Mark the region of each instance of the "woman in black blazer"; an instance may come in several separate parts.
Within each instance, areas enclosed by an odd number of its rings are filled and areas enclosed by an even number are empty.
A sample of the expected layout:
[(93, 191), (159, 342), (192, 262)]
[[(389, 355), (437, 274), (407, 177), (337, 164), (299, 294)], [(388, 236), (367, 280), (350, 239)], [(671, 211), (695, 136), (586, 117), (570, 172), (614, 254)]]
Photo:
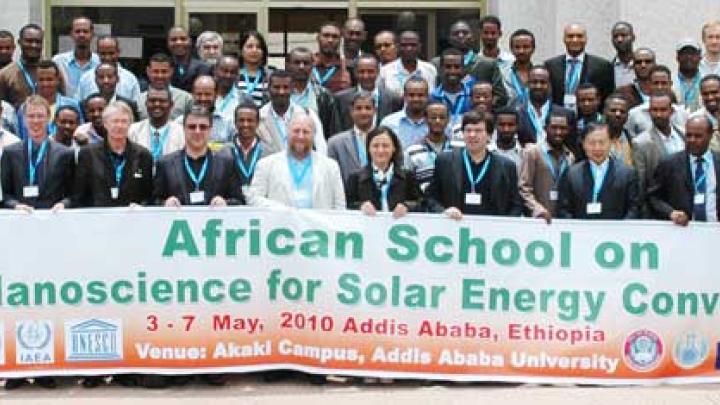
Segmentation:
[(390, 129), (386, 127), (378, 127), (369, 132), (365, 144), (367, 159), (367, 164), (360, 170), (350, 175), (346, 192), (348, 209), (359, 209), (367, 215), (373, 216), (378, 211), (393, 212), (393, 216), (397, 218), (403, 216), (410, 211), (416, 210), (419, 204), (420, 195), (418, 186), (413, 175), (402, 168), (402, 150), (396, 134)]

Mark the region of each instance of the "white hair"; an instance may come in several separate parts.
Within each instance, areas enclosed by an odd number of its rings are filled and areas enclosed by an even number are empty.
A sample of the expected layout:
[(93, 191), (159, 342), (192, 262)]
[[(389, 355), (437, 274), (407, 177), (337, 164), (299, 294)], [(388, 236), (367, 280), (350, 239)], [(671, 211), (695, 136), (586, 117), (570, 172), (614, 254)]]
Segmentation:
[(307, 112), (303, 110), (296, 110), (293, 114), (288, 124), (288, 129), (297, 121), (305, 120), (309, 122), (311, 126), (313, 134), (314, 134), (316, 130), (315, 126), (315, 122), (312, 116)]
[(124, 113), (128, 116), (130, 124), (132, 124), (134, 120), (133, 113), (131, 109), (128, 104), (122, 101), (113, 101), (105, 107), (102, 113), (102, 118), (103, 122), (105, 122), (112, 117), (120, 113)]
[(198, 37), (196, 41), (196, 47), (199, 54), (201, 52), (202, 46), (205, 42), (212, 41), (219, 42), (220, 48), (222, 54), (222, 50), (224, 42), (222, 36), (218, 32), (214, 31), (203, 31)]

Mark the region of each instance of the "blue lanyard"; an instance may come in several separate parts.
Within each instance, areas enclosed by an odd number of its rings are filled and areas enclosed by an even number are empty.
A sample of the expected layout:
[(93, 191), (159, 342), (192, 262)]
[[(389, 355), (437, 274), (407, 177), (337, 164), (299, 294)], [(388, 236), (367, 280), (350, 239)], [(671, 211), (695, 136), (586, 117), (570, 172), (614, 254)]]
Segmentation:
[(475, 191), (475, 186), (482, 181), (489, 167), (489, 164), (492, 156), (488, 153), (484, 164), (479, 172), (477, 177), (473, 179), (472, 170), (469, 155), (466, 148), (463, 151), (463, 155), (466, 172), (468, 179), (471, 183), (471, 190)]
[(367, 158), (367, 154), (365, 146), (361, 141), (360, 143), (359, 137), (357, 134), (353, 134), (353, 140), (358, 156), (361, 166), (362, 167), (366, 166), (368, 163)]
[(463, 85), (463, 90), (462, 94), (459, 94), (454, 104), (452, 102), (449, 98), (444, 90), (440, 90), (440, 96), (444, 102), (448, 105), (451, 112), (451, 116), (455, 117), (462, 114), (466, 103), (467, 95), (466, 89)]
[[(274, 123), (277, 130), (282, 139), (284, 145), (287, 145), (287, 141), (288, 137), (287, 132), (287, 127), (286, 123), (284, 119), (280, 117), (272, 110), (271, 112)], [(286, 112), (286, 115), (290, 111), (291, 105)], [(291, 114), (290, 118), (293, 116)], [(279, 123), (282, 122), (282, 124)]]
[[(437, 157), (437, 153), (430, 143), (428, 143), (427, 139), (426, 139), (423, 145), (427, 153), (430, 155), (433, 162), (435, 161)], [(447, 137), (443, 143), (443, 145), (441, 151), (443, 152), (447, 152), (452, 150), (452, 147)]]
[(24, 77), (24, 79), (26, 83), (31, 90), (32, 94), (36, 92), (36, 84), (32, 77), (25, 67), (21, 60), (17, 60), (17, 64), (21, 71)]
[[(694, 181), (695, 194), (699, 194), (699, 189), (701, 184), (706, 181), (707, 174), (709, 170), (709, 163), (706, 158), (705, 160), (704, 158), (703, 167), (704, 171), (703, 175), (696, 179)], [(695, 176), (695, 168), (692, 162), (692, 160), (690, 160), (690, 170), (693, 177)], [(706, 190), (707, 192), (707, 188), (706, 186)]]
[(392, 179), (394, 174), (394, 170), (392, 164), (385, 173), (383, 177), (380, 177), (380, 171), (375, 169), (373, 171), (373, 176), (376, 186), (379, 187), (381, 194), (381, 211), (389, 211), (389, 207), (388, 198), (389, 193)]
[(602, 172), (602, 177), (599, 177), (601, 173), (600, 167), (596, 168), (594, 164), (587, 162), (590, 164), (592, 179), (593, 177), (593, 195), (592, 200), (595, 204), (598, 200), (599, 194), (603, 186), (607, 173), (609, 169), (609, 161), (608, 166), (605, 171)]
[(232, 88), (221, 101), (220, 104), (216, 109), (220, 114), (224, 114), (225, 110), (229, 104), (235, 97), (234, 93), (235, 89), (236, 88)]
[(252, 83), (251, 82), (246, 68), (242, 68), (241, 72), (243, 76), (243, 79), (246, 85), (245, 93), (252, 96), (252, 94), (261, 82), (262, 80), (262, 71), (258, 70), (254, 79)]
[(469, 50), (464, 56), (464, 60), (463, 61), (464, 67), (468, 67), (473, 61), (474, 63), (475, 55), (475, 54), (473, 50)]
[(511, 83), (521, 103), (526, 103), (529, 97), (528, 92), (528, 88), (524, 85), (522, 83), (515, 69), (512, 67), (510, 77), (511, 75)]
[(695, 78), (693, 80), (692, 84), (689, 89), (686, 82), (681, 76), (678, 72), (677, 79), (678, 77), (678, 82), (681, 88), (681, 92), (684, 99), (684, 103), (686, 106), (690, 104), (690, 102), (696, 98), (699, 87), (700, 79), (700, 74), (696, 74)]
[(195, 190), (200, 190), (200, 184), (203, 180), (206, 174), (210, 157), (206, 156), (205, 160), (201, 168), (199, 175), (196, 176), (189, 162), (188, 156), (185, 153), (184, 158), (184, 163), (186, 171), (191, 180), (195, 186)]
[(291, 101), (294, 103), (299, 105), (304, 108), (309, 108), (308, 106), (312, 83), (308, 82), (308, 83), (304, 91), (299, 95), (295, 93), (291, 93)]
[(337, 66), (332, 66), (327, 69), (326, 68), (325, 74), (321, 77), (323, 78), (320, 77), (319, 70), (315, 67), (312, 68), (312, 71), (313, 75), (320, 85), (323, 86), (327, 83), (334, 74), (337, 69)]
[[(572, 70), (568, 74), (566, 79), (566, 83), (565, 94), (574, 94), (577, 86), (579, 84), (582, 67), (582, 63), (580, 60), (576, 60), (575, 63), (571, 63)], [(566, 66), (568, 63), (566, 60)]]
[(161, 157), (169, 134), (169, 124), (167, 124), (162, 131), (154, 131), (160, 133), (158, 138), (155, 137), (153, 132), (151, 130), (150, 138), (151, 136), (151, 150), (152, 156), (154, 161), (158, 161)]
[(119, 188), (123, 177), (123, 172), (126, 165), (127, 159), (123, 157), (123, 158), (119, 164), (116, 163), (115, 159), (110, 159), (112, 160), (115, 171), (115, 183), (118, 188)]
[(259, 157), (262, 152), (262, 145), (258, 140), (252, 155), (249, 165), (246, 167), (242, 158), (243, 154), (236, 144), (235, 144), (233, 149), (235, 153), (236, 162), (240, 170), (246, 179), (251, 179), (255, 170)]
[(48, 145), (49, 141), (46, 138), (41, 145), (39, 150), (35, 162), (32, 161), (32, 140), (28, 140), (27, 145), (28, 160), (29, 180), (29, 184), (31, 185), (35, 184), (37, 168), (41, 162), (47, 150)]
[(536, 134), (538, 134), (544, 131), (544, 123), (547, 118), (547, 114), (549, 113), (550, 105), (550, 101), (546, 101), (541, 110), (541, 117), (538, 117), (535, 109), (532, 104), (533, 103), (528, 103), (527, 106), (528, 115), (535, 130)]
[(554, 184), (556, 185), (559, 179), (567, 168), (568, 166), (567, 160), (564, 154), (560, 157), (560, 167), (556, 170), (553, 160), (546, 145), (542, 145), (541, 148), (544, 154), (545, 160), (552, 175), (554, 180)]
[(298, 171), (294, 162), (292, 158), (288, 158), (288, 164), (294, 184), (296, 188), (300, 188), (303, 180), (307, 174), (312, 164), (312, 157), (307, 157), (300, 171)]

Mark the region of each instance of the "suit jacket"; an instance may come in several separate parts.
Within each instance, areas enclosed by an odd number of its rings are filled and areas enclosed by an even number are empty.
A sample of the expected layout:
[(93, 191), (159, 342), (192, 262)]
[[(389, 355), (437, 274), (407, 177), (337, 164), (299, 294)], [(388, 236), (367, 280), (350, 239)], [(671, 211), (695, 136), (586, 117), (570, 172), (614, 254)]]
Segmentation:
[[(168, 120), (167, 125), (169, 126), (168, 133), (168, 137), (166, 143), (163, 148), (163, 156), (182, 149), (185, 147), (185, 143), (184, 130), (182, 126), (173, 121)], [(149, 150), (151, 149), (151, 128), (149, 119), (145, 119), (134, 123), (130, 126), (128, 138), (132, 141)]]
[[(560, 105), (555, 104), (551, 104), (549, 112), (544, 123), (546, 126), (549, 122), (549, 118), (553, 111), (560, 111), (569, 117), (569, 125), (570, 131), (565, 141), (566, 146), (577, 156), (583, 156), (580, 140), (578, 138), (575, 113), (571, 110)], [(518, 141), (523, 145), (530, 143), (537, 143), (537, 132), (531, 121), (527, 108), (527, 104), (518, 102), (515, 107), (518, 114)]]
[(640, 195), (637, 176), (636, 172), (615, 159), (610, 158), (606, 176), (597, 200), (602, 204), (601, 214), (587, 214), (587, 204), (592, 201), (593, 187), (593, 180), (590, 164), (588, 160), (581, 161), (570, 167), (560, 179), (558, 209), (558, 218), (590, 219), (636, 219), (640, 217)]
[[(432, 212), (441, 212), (450, 207), (463, 207), (465, 196), (463, 187), (464, 181), (462, 177), (466, 175), (463, 158), (463, 149), (456, 149), (450, 152), (445, 152), (437, 156), (433, 178), (427, 190), (429, 207)], [(494, 215), (505, 216), (521, 216), (523, 205), (518, 190), (518, 181), (516, 165), (511, 160), (495, 152), (487, 151), (492, 157), (489, 181), (492, 192), (489, 197), (490, 203), (494, 208)]]
[(338, 162), (344, 185), (347, 188), (350, 175), (362, 169), (361, 161), (358, 155), (354, 139), (355, 135), (354, 129), (350, 129), (339, 133), (332, 137), (328, 142), (328, 156)]
[(642, 96), (638, 90), (637, 83), (633, 83), (616, 88), (616, 92), (622, 94), (627, 99), (628, 103), (628, 111), (634, 107), (639, 105), (643, 103), (643, 99)]
[(36, 174), (36, 183), (39, 187), (39, 197), (27, 198), (23, 196), (23, 187), (29, 185), (27, 146), (28, 139), (5, 147), (0, 161), (3, 195), (3, 207), (8, 208), (14, 208), (19, 204), (24, 204), (41, 209), (52, 208), (54, 204), (61, 202), (67, 207), (71, 206), (70, 196), (72, 191), (74, 170), (74, 155), (73, 150), (57, 142), (49, 141), (45, 156), (40, 163), (42, 169), (38, 166), (39, 173)]
[[(525, 206), (525, 212), (530, 216), (537, 217), (544, 212), (550, 212), (554, 218), (557, 214), (556, 201), (550, 201), (550, 192), (553, 188), (555, 180), (548, 166), (544, 152), (540, 146), (536, 144), (526, 144), (521, 153), (521, 160), (519, 180), (519, 191), (524, 202)], [(565, 151), (568, 165), (572, 165), (574, 161), (574, 155), (568, 150)]]
[(330, 91), (316, 83), (311, 87), (316, 97), (316, 103), (318, 108), (317, 115), (320, 120), (325, 138), (327, 139), (341, 130), (341, 124), (338, 106), (334, 97)]
[[(692, 174), (690, 170), (690, 157), (686, 151), (681, 151), (665, 157), (656, 168), (647, 192), (649, 204), (652, 216), (657, 219), (668, 220), (671, 212), (675, 210), (680, 210), (686, 213), (689, 218), (693, 218), (694, 196), (695, 192)], [(720, 155), (713, 152), (713, 159), (716, 182), (720, 180)], [(716, 197), (720, 202), (720, 187), (716, 187)], [(720, 218), (720, 204), (717, 204), (718, 218)]]
[[(601, 103), (604, 102), (605, 98), (613, 92), (615, 87), (614, 80), (614, 69), (611, 63), (605, 59), (597, 56), (586, 53), (581, 72), (579, 84), (588, 82), (593, 84), (598, 88), (601, 98)], [(564, 103), (566, 68), (566, 55), (562, 54), (545, 61), (545, 65), (549, 72), (551, 82), (553, 104), (563, 105)]]
[[(654, 126), (652, 129), (643, 133), (632, 140), (633, 159), (634, 165), (638, 175), (638, 184), (641, 195), (641, 199), (644, 216), (649, 216), (647, 201), (645, 196), (646, 188), (650, 183), (656, 168), (661, 160), (668, 155), (660, 135)], [(678, 133), (683, 139), (684, 135)]]
[[(259, 161), (248, 195), (249, 203), (254, 206), (269, 207), (293, 206), (293, 190), (294, 186), (288, 165), (288, 152), (279, 152)], [(323, 209), (346, 210), (346, 200), (340, 170), (335, 161), (317, 152), (312, 152), (313, 209)]]
[[(507, 105), (509, 100), (501, 71), (496, 60), (484, 56), (480, 54), (476, 54), (473, 62), (466, 69), (466, 74), (472, 77), (477, 81), (487, 81), (492, 83), (493, 89), (493, 107), (498, 108)], [(430, 62), (435, 66), (439, 76), (443, 74), (440, 62), (440, 57), (434, 57)], [(438, 77), (438, 83), (440, 82)]]
[[(350, 175), (346, 191), (348, 208), (356, 210), (366, 201), (370, 201), (377, 211), (382, 209), (381, 196), (381, 192), (374, 179), (372, 166), (368, 165), (361, 170)], [(399, 202), (407, 206), (410, 211), (416, 211), (419, 206), (420, 193), (419, 188), (412, 173), (396, 167), (393, 173), (388, 193), (388, 206), (391, 212)]]
[[(335, 94), (335, 98), (339, 113), (339, 131), (351, 130), (354, 124), (351, 117), (352, 105), (352, 101), (359, 92), (358, 87), (356, 86), (341, 91)], [(379, 101), (376, 114), (376, 122), (379, 124), (385, 116), (400, 110), (403, 106), (403, 99), (393, 92), (385, 91), (383, 86), (379, 86)]]
[(191, 93), (193, 83), (196, 77), (203, 75), (211, 75), (211, 67), (201, 60), (196, 58), (191, 57), (188, 65), (184, 67), (184, 74), (180, 75), (180, 66), (177, 60), (175, 62), (175, 67), (171, 81), (171, 85)]
[[(190, 192), (195, 191), (188, 188), (185, 180), (187, 175), (184, 163), (185, 151), (184, 149), (163, 157), (157, 164), (154, 185), (154, 197), (156, 205), (163, 205), (166, 199), (173, 196), (179, 199), (182, 205), (190, 205)], [(225, 156), (215, 153), (208, 149), (208, 156), (211, 160), (206, 175), (203, 188), (205, 200), (203, 205), (209, 205), (214, 196), (221, 196), (226, 200), (228, 205), (240, 205), (244, 203), (244, 197), (232, 166), (233, 162)]]
[(126, 161), (117, 199), (113, 199), (111, 195), (111, 187), (115, 187), (115, 169), (110, 158), (110, 150), (107, 142), (92, 144), (80, 149), (78, 159), (78, 165), (73, 194), (73, 207), (109, 207), (126, 206), (132, 203), (143, 205), (147, 205), (151, 202), (153, 187), (152, 171), (153, 165), (152, 157), (147, 149), (129, 140), (124, 153)]
[[(254, 172), (251, 172), (251, 177), (248, 179), (241, 170), (237, 162), (235, 153), (243, 154), (237, 145), (237, 141), (233, 139), (233, 142), (229, 143), (217, 153), (233, 162), (233, 169), (239, 181), (238, 186), (241, 187), (251, 183)], [(266, 143), (258, 137), (258, 140), (255, 148), (260, 147), (262, 148), (258, 157), (255, 168), (257, 168), (257, 164), (259, 160), (272, 154)], [(252, 149), (251, 154), (254, 153), (254, 149)]]
[[(259, 109), (260, 120), (257, 133), (260, 138), (268, 147), (268, 153), (273, 153), (286, 150), (286, 142), (278, 131), (272, 111), (272, 104), (269, 102)], [(313, 111), (309, 109), (309, 114), (315, 124), (316, 129), (313, 142), (314, 149), (322, 154), (327, 154), (327, 145), (326, 138), (319, 116)], [(289, 119), (296, 109), (302, 109), (302, 107), (291, 103), (284, 117)]]

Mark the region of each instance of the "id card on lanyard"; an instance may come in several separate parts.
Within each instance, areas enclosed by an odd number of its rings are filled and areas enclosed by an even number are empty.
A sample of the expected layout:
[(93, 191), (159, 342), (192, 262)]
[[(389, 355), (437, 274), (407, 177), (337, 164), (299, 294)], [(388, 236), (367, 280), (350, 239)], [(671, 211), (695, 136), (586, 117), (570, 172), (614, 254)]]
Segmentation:
[(38, 168), (42, 162), (47, 151), (49, 140), (45, 139), (40, 146), (35, 160), (32, 159), (32, 140), (27, 140), (28, 178), (29, 184), (23, 188), (23, 196), (26, 198), (35, 198), (39, 197), (39, 186), (36, 184), (37, 180), (36, 176)]
[(123, 172), (126, 165), (127, 159), (123, 158), (118, 164), (113, 158), (113, 163), (115, 174), (115, 186), (111, 188), (111, 199), (119, 199), (119, 188), (120, 188), (123, 176)]
[(559, 179), (566, 170), (567, 170), (568, 164), (567, 160), (564, 154), (560, 157), (560, 166), (556, 169), (554, 162), (550, 153), (546, 145), (542, 145), (541, 147), (547, 166), (551, 173), (553, 180), (553, 185), (550, 191), (549, 196), (550, 201), (558, 201), (558, 192), (557, 188)]
[(609, 169), (609, 161), (608, 166), (604, 171), (589, 162), (588, 163), (590, 166), (590, 170), (593, 181), (592, 197), (592, 201), (588, 203), (586, 208), (587, 214), (593, 215), (597, 215), (602, 213), (602, 205), (599, 199), (599, 195), (604, 185), (605, 180)]
[(202, 166), (198, 174), (195, 173), (190, 163), (187, 155), (185, 153), (184, 157), (184, 161), (185, 169), (191, 181), (195, 187), (193, 192), (190, 192), (190, 203), (195, 204), (204, 203), (205, 199), (205, 195), (204, 191), (199, 188), (207, 172), (208, 167), (210, 158), (209, 156), (206, 156)]
[(473, 177), (469, 154), (465, 148), (463, 154), (464, 163), (468, 180), (470, 184), (470, 193), (465, 194), (465, 204), (472, 205), (482, 205), (482, 195), (476, 191), (477, 185), (482, 181), (486, 174), (490, 164), (491, 156), (488, 152), (485, 162), (478, 173), (477, 177)]

